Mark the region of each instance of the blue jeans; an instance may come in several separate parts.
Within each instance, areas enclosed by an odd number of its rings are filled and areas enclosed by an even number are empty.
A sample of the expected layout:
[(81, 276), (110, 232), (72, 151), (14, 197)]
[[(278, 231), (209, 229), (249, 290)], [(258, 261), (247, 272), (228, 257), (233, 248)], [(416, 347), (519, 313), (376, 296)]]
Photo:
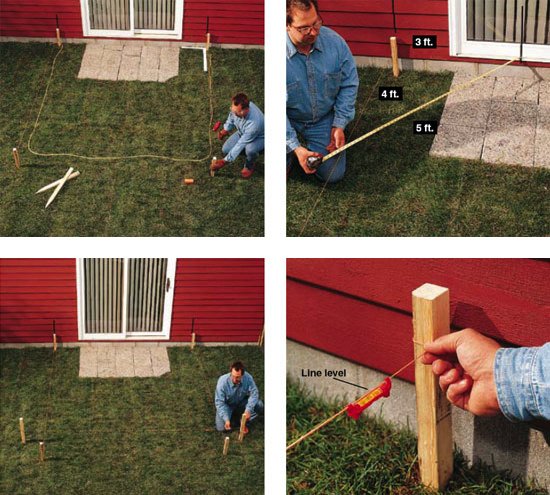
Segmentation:
[[(246, 157), (245, 167), (250, 169), (257, 159), (259, 155), (264, 149), (264, 139), (262, 136), (261, 138), (257, 138), (253, 141), (247, 144), (241, 154), (244, 152)], [(241, 136), (238, 132), (234, 132), (227, 140), (222, 147), (222, 151), (224, 156), (228, 154), (232, 148), (236, 145), (239, 140)]]
[[(230, 407), (231, 411), (231, 424), (240, 426), (241, 416), (245, 411), (248, 399), (245, 399), (236, 406)], [(249, 423), (253, 421), (259, 416), (263, 414), (264, 410), (264, 406), (262, 401), (259, 399), (251, 413), (250, 419), (246, 422)], [(216, 414), (216, 429), (219, 431), (225, 431), (225, 420), (218, 415), (220, 414)]]
[[(325, 155), (328, 153), (326, 147), (330, 144), (332, 126), (334, 118), (334, 114), (332, 112), (314, 124), (307, 124), (291, 121), (293, 127), (305, 140), (305, 147), (311, 151), (317, 152)], [(335, 183), (343, 179), (346, 169), (346, 152), (344, 151), (323, 163), (317, 170), (316, 177), (324, 182)], [(294, 152), (287, 153), (287, 170), (291, 167), (292, 161), (295, 156)]]

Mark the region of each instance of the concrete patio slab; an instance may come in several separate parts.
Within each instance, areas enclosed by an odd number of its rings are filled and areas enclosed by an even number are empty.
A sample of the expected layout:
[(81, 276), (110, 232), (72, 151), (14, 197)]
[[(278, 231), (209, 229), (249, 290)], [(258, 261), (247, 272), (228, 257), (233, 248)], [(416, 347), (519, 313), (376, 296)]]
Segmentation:
[(125, 81), (137, 80), (144, 81), (164, 82), (178, 75), (179, 69), (179, 59), (180, 45), (167, 42), (157, 42), (147, 43), (136, 40), (102, 40), (87, 45), (83, 57), (78, 77), (82, 79), (86, 78), (116, 81), (116, 80)]
[(172, 78), (177, 76), (179, 71), (179, 57), (180, 49), (176, 47), (162, 47), (160, 54), (160, 59), (158, 79), (159, 82), (164, 82)]
[(450, 125), (455, 124), (477, 128), (485, 131), (491, 110), (491, 101), (478, 100), (474, 106), (471, 101), (460, 101), (448, 103), (446, 105), (441, 118), (441, 124), (445, 123)]
[(529, 167), (534, 165), (535, 139), (535, 127), (521, 127), (512, 129), (503, 127), (496, 129), (487, 131), (482, 156), (482, 160), (489, 163), (515, 165), (520, 165)]
[(484, 132), (473, 127), (446, 123), (442, 122), (438, 129), (438, 133), (436, 136), (432, 145), (431, 154), (441, 157), (455, 157), (472, 160), (477, 160), (481, 159), (484, 141)]
[(140, 60), (139, 56), (128, 56), (123, 53), (118, 74), (118, 80), (124, 80), (126, 81), (137, 80), (139, 74), (139, 70)]
[(170, 372), (170, 366), (167, 347), (158, 347), (157, 343), (123, 343), (91, 343), (80, 348), (80, 356), (79, 377), (113, 378), (161, 376), (166, 373)]
[(89, 347), (81, 347), (80, 352), (80, 358), (79, 377), (97, 377), (97, 349)]
[(98, 72), (98, 78), (104, 80), (117, 80), (118, 74), (119, 69), (122, 56), (122, 52), (117, 50), (104, 49), (101, 61), (101, 66)]
[[(487, 101), (491, 96), (494, 90), (495, 81), (494, 78), (484, 78), (469, 86), (468, 86), (466, 90), (459, 90), (448, 97), (446, 101), (452, 103), (459, 102), (468, 102)], [(450, 90), (454, 90), (468, 82), (473, 78), (469, 75), (458, 73), (454, 75)]]
[[(467, 88), (458, 91), (448, 97), (441, 119), (439, 130), (433, 142), (430, 153), (435, 156), (477, 159), (490, 163), (529, 166), (548, 166), (549, 159), (549, 132), (545, 116), (550, 113), (550, 82), (533, 79), (522, 79), (499, 73), (498, 77), (488, 77)], [(453, 78), (452, 88), (456, 88), (469, 80), (469, 76), (458, 73)]]
[(152, 348), (150, 352), (153, 371), (153, 376), (160, 376), (166, 373), (170, 372), (170, 367), (167, 349), (166, 347), (158, 347), (156, 348)]
[(540, 107), (550, 107), (550, 81), (541, 81), (539, 91), (539, 100), (538, 102)]
[(144, 45), (138, 44), (136, 44), (132, 42), (133, 43), (125, 43), (123, 46), (123, 56), (131, 56), (140, 57), (143, 46)]
[(142, 377), (155, 376), (153, 371), (151, 353), (151, 348), (143, 347), (135, 347), (134, 350), (134, 364), (135, 376)]
[(116, 376), (121, 377), (130, 377), (135, 376), (134, 365), (134, 357), (133, 352), (134, 348), (130, 347), (124, 348), (125, 347), (120, 347), (115, 349), (115, 364)]
[(550, 105), (540, 109), (542, 110), (539, 113), (536, 132), (535, 145), (535, 166), (550, 168)]
[(522, 79), (510, 77), (497, 77), (492, 98), (494, 100), (529, 103), (537, 104), (538, 100), (540, 83), (536, 81)]
[(103, 349), (98, 349), (97, 358), (97, 376), (100, 378), (116, 377), (115, 347), (103, 347)]
[(538, 110), (535, 104), (494, 101), (493, 101), (491, 107), (491, 111), (487, 126), (488, 130), (493, 130), (497, 129), (506, 130), (512, 134), (517, 127), (528, 127), (534, 129), (536, 127)]

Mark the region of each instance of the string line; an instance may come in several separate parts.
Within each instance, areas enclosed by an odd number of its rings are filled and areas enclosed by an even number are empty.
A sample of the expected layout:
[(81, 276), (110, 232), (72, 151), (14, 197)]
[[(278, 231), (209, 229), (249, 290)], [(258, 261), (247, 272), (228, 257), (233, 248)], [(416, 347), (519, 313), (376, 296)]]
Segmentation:
[[(499, 66), (466, 82), (431, 100), (397, 117), (382, 125), (351, 141), (343, 146), (324, 156), (322, 160), (323, 163), (339, 154), (358, 143), (370, 137), (413, 114), (418, 112), (451, 95), (468, 87), (478, 81), (503, 68), (519, 60), (520, 59), (514, 58)], [(302, 236), (309, 223), (324, 192), (330, 178), (330, 174), (329, 176), (318, 194), (316, 199), (298, 235), (299, 237)]]
[(81, 155), (73, 153), (49, 153), (37, 151), (32, 148), (32, 140), (39, 123), (40, 119), (48, 94), (49, 89), (54, 73), (58, 57), (63, 51), (64, 45), (61, 45), (53, 60), (50, 73), (40, 107), (31, 132), (28, 139), (27, 146), (29, 152), (37, 156), (49, 157), (63, 156), (87, 160), (108, 161), (127, 159), (153, 158), (178, 162), (186, 162), (201, 163), (207, 160), (212, 156), (213, 142), (211, 130), (214, 118), (213, 91), (212, 60), (212, 56), (208, 52), (208, 74), (209, 114), (210, 112), (208, 133), (209, 149), (208, 154), (201, 158), (196, 159), (186, 158), (179, 158), (162, 155), (150, 154), (143, 154), (120, 156)]
[[(287, 452), (300, 443), (318, 431), (322, 428), (336, 419), (342, 415), (346, 411), (348, 406), (347, 405), (332, 416), (321, 423), (320, 423), (296, 440), (287, 446), (286, 449)], [(423, 352), (403, 366), (391, 375), (389, 378), (392, 379), (413, 364), (426, 353)], [(371, 393), (371, 391), (369, 391), (359, 398), (354, 401), (355, 402), (359, 401)]]

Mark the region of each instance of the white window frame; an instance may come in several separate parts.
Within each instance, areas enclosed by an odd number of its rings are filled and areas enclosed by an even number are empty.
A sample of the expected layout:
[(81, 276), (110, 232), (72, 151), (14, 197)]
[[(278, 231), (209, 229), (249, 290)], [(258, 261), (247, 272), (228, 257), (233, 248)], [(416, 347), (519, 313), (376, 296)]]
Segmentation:
[[(449, 29), (450, 55), (456, 57), (507, 60), (520, 57), (520, 43), (507, 43), (476, 41), (471, 41), (467, 40), (467, 17), (466, 12), (467, 0), (449, 0)], [(523, 44), (523, 60), (537, 62), (550, 63), (550, 45)]]
[(77, 303), (78, 337), (79, 341), (100, 340), (116, 340), (120, 341), (131, 340), (169, 340), (171, 333), (172, 314), (177, 262), (176, 258), (167, 258), (167, 269), (166, 276), (170, 281), (169, 289), (165, 292), (165, 297), (163, 315), (163, 328), (161, 332), (127, 332), (127, 314), (126, 316), (128, 284), (127, 270), (128, 258), (124, 258), (123, 273), (123, 306), (124, 310), (122, 314), (122, 333), (108, 333), (86, 334), (85, 329), (84, 290), (83, 286), (84, 276), (84, 258), (76, 258), (77, 290)]
[(183, 17), (184, 7), (184, 0), (176, 0), (174, 31), (160, 30), (138, 30), (134, 28), (134, 1), (130, 0), (130, 30), (120, 31), (122, 30), (95, 30), (90, 28), (88, 0), (80, 0), (83, 32), (84, 37), (134, 38), (137, 39), (173, 39), (178, 40), (182, 38)]

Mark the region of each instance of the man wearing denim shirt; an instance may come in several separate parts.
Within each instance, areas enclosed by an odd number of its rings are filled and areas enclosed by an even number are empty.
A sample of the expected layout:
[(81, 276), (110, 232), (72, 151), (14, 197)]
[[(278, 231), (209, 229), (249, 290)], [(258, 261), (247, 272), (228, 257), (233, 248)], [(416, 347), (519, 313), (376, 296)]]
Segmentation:
[(231, 110), (225, 123), (222, 130), (219, 131), (218, 138), (222, 140), (229, 135), (232, 130), (236, 129), (236, 131), (226, 142), (223, 146), (222, 150), (226, 157), (213, 163), (211, 167), (211, 171), (217, 171), (223, 167), (228, 163), (232, 162), (243, 152), (246, 157), (245, 165), (241, 171), (242, 178), (247, 179), (251, 177), (255, 169), (255, 162), (259, 155), (264, 149), (264, 116), (261, 110), (252, 102), (248, 98), (246, 94), (239, 93), (232, 97), (232, 101)]
[(540, 347), (503, 348), (495, 341), (471, 329), (467, 329), (438, 338), (433, 342), (425, 345), (426, 352), (421, 360), (425, 364), (431, 364), (434, 374), (439, 377), (439, 384), (451, 403), (476, 415), (483, 416), (491, 416), (501, 413), (512, 422), (550, 421), (550, 342)]
[[(315, 170), (309, 168), (307, 163), (308, 157), (318, 157), (343, 146), (345, 142), (344, 130), (355, 115), (355, 105), (359, 81), (354, 59), (345, 41), (336, 33), (329, 28), (323, 27), (316, 0), (287, 0), (287, 118), (286, 125), (287, 171), (296, 159), (306, 174), (314, 174), (324, 182), (338, 182), (343, 178), (346, 168), (346, 157), (344, 152), (325, 162)], [(305, 146), (300, 145), (298, 134), (305, 138)]]
[[(249, 373), (245, 371), (244, 366), (239, 360), (230, 365), (230, 372), (221, 376), (218, 380), (215, 393), (216, 420), (215, 418), (216, 428), (219, 431), (227, 431), (231, 430), (232, 425), (239, 425), (243, 412), (247, 417), (247, 422), (254, 421), (263, 411), (264, 407), (262, 402), (259, 398), (259, 392), (253, 378)], [(248, 433), (247, 428), (244, 433)]]

